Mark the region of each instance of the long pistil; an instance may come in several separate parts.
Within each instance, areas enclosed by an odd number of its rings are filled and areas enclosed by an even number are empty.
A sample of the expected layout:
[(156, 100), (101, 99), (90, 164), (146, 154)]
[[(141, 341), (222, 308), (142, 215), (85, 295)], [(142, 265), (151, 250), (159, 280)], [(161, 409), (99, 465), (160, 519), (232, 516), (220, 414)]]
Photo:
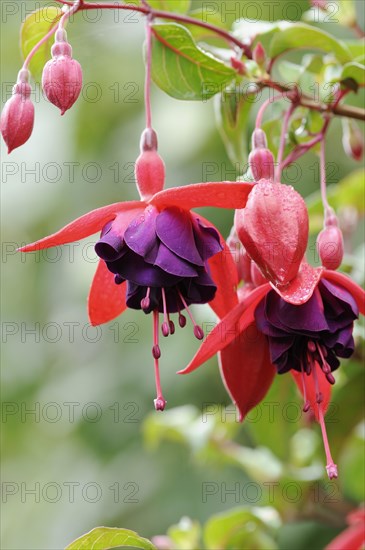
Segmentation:
[(155, 409), (157, 410), (163, 411), (166, 405), (166, 401), (163, 396), (161, 386), (159, 366), (159, 359), (161, 355), (159, 344), (159, 314), (157, 310), (153, 310), (153, 344), (152, 353), (154, 360), (155, 377), (156, 391), (157, 396), (154, 402)]

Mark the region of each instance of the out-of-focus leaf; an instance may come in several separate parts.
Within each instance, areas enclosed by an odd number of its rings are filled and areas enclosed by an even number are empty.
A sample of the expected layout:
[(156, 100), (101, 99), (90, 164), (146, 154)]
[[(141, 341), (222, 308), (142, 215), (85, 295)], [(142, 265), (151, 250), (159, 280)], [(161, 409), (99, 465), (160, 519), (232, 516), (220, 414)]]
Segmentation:
[[(365, 211), (365, 203), (363, 187), (365, 173), (363, 167), (351, 173), (337, 184), (328, 187), (328, 198), (329, 202), (336, 210), (342, 207), (351, 206), (357, 209), (362, 215)], [(308, 197), (307, 201), (310, 223), (310, 233), (316, 233), (322, 229), (323, 217), (323, 207), (321, 199), (320, 190)]]
[(270, 57), (275, 57), (293, 49), (304, 48), (311, 50), (318, 49), (335, 55), (338, 60), (345, 63), (351, 61), (351, 54), (346, 45), (326, 32), (308, 25), (301, 23), (295, 23), (280, 32), (274, 34), (271, 41), (269, 53)]
[(257, 447), (254, 449), (237, 445), (231, 445), (223, 450), (226, 457), (228, 457), (245, 470), (250, 477), (260, 482), (266, 482), (280, 479), (283, 473), (283, 466), (279, 459), (266, 447)]
[[(189, 11), (191, 4), (191, 0), (148, 0), (148, 4), (155, 10), (165, 11), (177, 13), (186, 13)], [(140, 0), (128, 0), (127, 3), (138, 5), (142, 4)]]
[(203, 52), (195, 43), (190, 32), (182, 26), (174, 23), (153, 25), (153, 52), (152, 73), (155, 83), (164, 91), (176, 99), (187, 100), (205, 100), (220, 92), (223, 86), (232, 80), (237, 75), (235, 71), (214, 57)]
[(353, 0), (337, 0), (336, 2), (328, 4), (328, 9), (326, 10), (319, 9), (318, 7), (314, 6), (303, 14), (302, 19), (309, 22), (324, 23), (339, 23), (345, 26), (353, 26), (356, 21), (356, 12), (355, 5)]
[[(189, 16), (200, 21), (206, 22), (214, 25), (219, 28), (226, 29), (227, 25), (223, 23), (223, 19), (221, 14), (217, 11), (212, 11), (206, 6), (202, 6), (202, 7), (189, 12)], [(196, 25), (184, 24), (185, 27), (189, 29), (193, 37), (197, 41), (203, 41), (212, 38), (216, 39), (218, 38), (217, 34), (213, 31)]]
[(345, 64), (342, 70), (339, 80), (344, 81), (351, 79), (355, 81), (358, 86), (365, 86), (365, 66), (359, 63), (353, 62), (351, 63)]
[[(20, 45), (24, 60), (36, 44), (54, 27), (61, 16), (62, 12), (60, 8), (55, 6), (49, 6), (40, 9), (27, 16), (21, 27), (20, 34)], [(33, 76), (37, 81), (40, 77), (44, 66), (50, 57), (50, 48), (53, 41), (52, 35), (39, 49), (30, 62), (29, 68)]]
[(156, 550), (156, 548), (149, 540), (139, 536), (138, 534), (133, 531), (125, 529), (101, 527), (97, 527), (71, 543), (65, 550), (107, 550), (112, 548), (127, 547), (131, 547), (146, 550)]
[(278, 531), (278, 543), (280, 550), (307, 550), (310, 548), (317, 550), (322, 549), (341, 531), (341, 528), (337, 530), (317, 522), (311, 521), (297, 521), (287, 523)]
[(238, 39), (243, 40), (253, 39), (253, 45), (256, 45), (258, 41), (262, 44), (266, 51), (268, 51), (272, 37), (278, 32), (290, 27), (290, 23), (283, 21), (269, 22), (271, 21), (252, 21), (245, 19), (239, 19), (233, 23), (233, 33)]
[(348, 50), (351, 52), (352, 58), (353, 60), (358, 61), (365, 56), (365, 45), (363, 41), (358, 39), (356, 40), (348, 40), (344, 41)]
[(339, 466), (341, 474), (341, 483), (343, 487), (345, 495), (350, 499), (359, 502), (363, 502), (365, 498), (365, 474), (364, 451), (365, 438), (364, 435), (364, 423), (361, 423), (355, 430), (348, 441), (339, 460)]
[(170, 527), (167, 532), (168, 537), (173, 541), (175, 550), (195, 550), (201, 547), (200, 539), (201, 537), (201, 527), (198, 522), (194, 521), (187, 517), (183, 517), (178, 524)]
[(248, 152), (248, 135), (249, 117), (253, 103), (247, 94), (238, 86), (232, 86), (224, 91), (215, 98), (215, 112), (218, 128), (226, 148), (229, 157), (233, 164), (238, 163), (247, 162)]
[(284, 79), (286, 81), (291, 83), (295, 82), (296, 83), (298, 82), (301, 75), (305, 69), (302, 65), (295, 64), (286, 60), (282, 60), (278, 68), (280, 74)]
[(281, 526), (281, 521), (277, 511), (270, 507), (254, 508), (241, 507), (217, 515), (210, 518), (207, 522), (204, 529), (204, 540), (206, 548), (210, 550), (225, 550), (238, 548), (243, 550), (247, 549), (266, 550), (273, 550), (277, 548), (276, 544), (273, 537), (276, 530)]

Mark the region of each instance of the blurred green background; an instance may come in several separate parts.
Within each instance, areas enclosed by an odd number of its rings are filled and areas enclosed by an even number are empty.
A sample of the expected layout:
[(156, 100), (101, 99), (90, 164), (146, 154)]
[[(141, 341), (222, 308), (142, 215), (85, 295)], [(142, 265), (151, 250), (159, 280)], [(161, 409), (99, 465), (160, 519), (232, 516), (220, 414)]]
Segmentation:
[[(43, 99), (39, 85), (35, 86), (36, 122), (30, 141), (8, 156), (2, 142), (2, 353), (2, 549), (59, 549), (96, 525), (128, 527), (148, 537), (163, 533), (184, 515), (204, 523), (210, 516), (239, 505), (272, 506), (279, 511), (286, 526), (280, 536), (280, 548), (321, 548), (345, 526), (345, 514), (363, 500), (363, 457), (361, 348), (352, 364), (341, 369), (328, 428), (341, 473), (340, 481), (328, 483), (324, 478), (324, 460), (318, 425), (310, 431), (300, 410), (300, 401), (289, 377), (279, 377), (265, 402), (243, 427), (238, 424), (220, 379), (216, 359), (188, 377), (176, 377), (176, 371), (184, 367), (198, 347), (188, 327), (162, 342), (161, 377), (168, 405), (165, 416), (153, 412), (154, 382), (151, 354), (151, 318), (130, 310), (111, 324), (94, 329), (88, 325), (86, 298), (96, 265), (92, 238), (78, 245), (22, 256), (15, 248), (49, 234), (81, 214), (108, 203), (137, 198), (132, 168), (139, 151), (139, 136), (144, 126), (143, 93), (143, 23), (138, 15), (103, 11), (79, 14), (68, 28), (69, 41), (84, 73), (84, 90), (76, 105), (61, 119), (56, 108)], [(154, 87), (152, 97), (154, 126), (159, 135), (159, 150), (166, 162), (168, 187), (208, 180), (235, 179), (241, 168), (231, 166), (215, 126), (213, 103), (186, 103), (173, 100)], [(5, 103), (21, 63), (17, 38), (22, 19), (35, 8), (50, 2), (2, 2), (2, 98)], [(336, 179), (340, 180), (359, 166), (344, 155), (340, 138), (341, 124), (335, 120), (328, 135), (327, 160), (336, 164)], [(312, 153), (299, 163), (303, 174), (293, 185), (306, 196), (317, 189), (311, 168), (317, 160)], [(362, 225), (357, 217), (358, 233), (352, 236), (348, 265), (355, 266), (360, 283)], [(206, 214), (226, 236), (232, 224), (232, 212), (207, 210)], [(215, 322), (209, 308), (201, 307), (194, 312), (201, 323)], [(332, 24), (325, 29), (339, 36), (350, 36), (350, 32)], [(258, 500), (246, 490), (252, 481), (259, 490)], [(225, 2), (225, 8), (237, 9), (237, 2)], [(287, 492), (291, 482), (299, 497)], [(274, 493), (270, 493), (271, 482), (278, 483)], [(309, 3), (295, 2), (304, 11)], [(246, 134), (252, 130), (254, 111)], [(194, 408), (172, 409), (187, 404)], [(354, 208), (346, 215), (358, 216)], [(361, 95), (352, 104), (362, 104)], [(262, 7), (262, 19), (269, 17)]]

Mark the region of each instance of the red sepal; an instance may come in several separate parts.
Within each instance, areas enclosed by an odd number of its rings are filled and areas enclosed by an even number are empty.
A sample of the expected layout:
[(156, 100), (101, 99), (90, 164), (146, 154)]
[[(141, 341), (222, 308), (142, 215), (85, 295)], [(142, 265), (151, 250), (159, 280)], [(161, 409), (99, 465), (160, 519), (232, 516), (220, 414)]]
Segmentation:
[(219, 353), (219, 360), (221, 375), (225, 386), (233, 401), (239, 409), (240, 417), (241, 422), (248, 412), (260, 402), (265, 396), (271, 385), (276, 372), (275, 368), (272, 364), (270, 358), (269, 348), (266, 336), (259, 332), (255, 323), (251, 323), (244, 332), (239, 335), (235, 340)]
[(100, 260), (91, 286), (88, 301), (88, 307), (89, 319), (92, 326), (96, 326), (108, 322), (121, 314), (127, 308), (125, 299), (126, 295), (126, 284), (125, 282), (120, 285), (115, 284), (114, 279), (114, 275), (108, 270), (104, 261)]
[(188, 210), (201, 207), (238, 208), (243, 208), (246, 204), (248, 196), (253, 186), (251, 183), (241, 182), (234, 183), (230, 182), (211, 182), (209, 183), (198, 183), (176, 188), (171, 188), (162, 191), (153, 196), (149, 202), (159, 208), (174, 206), (180, 207)]
[[(214, 299), (208, 304), (219, 318), (222, 318), (237, 305), (238, 301), (236, 290), (238, 282), (238, 275), (236, 266), (231, 252), (221, 234), (220, 239), (223, 250), (211, 257), (208, 261), (211, 276), (217, 287), (217, 291)], [(217, 230), (213, 224), (208, 220), (199, 215), (199, 218), (203, 224), (209, 227), (213, 227)]]
[(324, 550), (361, 550), (364, 548), (365, 540), (365, 533), (363, 521), (353, 525), (352, 525), (346, 529), (341, 533), (326, 546)]
[[(316, 371), (318, 379), (318, 388), (323, 397), (323, 401), (321, 403), (321, 407), (324, 414), (325, 414), (331, 399), (331, 386), (320, 367), (317, 364)], [(317, 392), (314, 378), (312, 373), (309, 377), (306, 373), (304, 376), (305, 381), (307, 398), (310, 402), (311, 408), (317, 420), (319, 420), (318, 415)], [(303, 387), (303, 383), (302, 374), (291, 369), (291, 373), (301, 393), (304, 398)]]
[(322, 277), (328, 280), (343, 287), (352, 295), (356, 302), (362, 315), (365, 315), (365, 291), (356, 283), (352, 279), (346, 275), (340, 272), (329, 270), (325, 270)]
[(112, 220), (120, 213), (134, 210), (137, 217), (139, 211), (143, 210), (145, 206), (144, 202), (136, 201), (116, 203), (92, 211), (78, 218), (67, 225), (57, 232), (40, 240), (20, 248), (20, 252), (30, 252), (68, 243), (80, 240), (100, 231), (107, 222)]
[(270, 283), (274, 289), (285, 301), (294, 305), (300, 305), (306, 303), (311, 297), (320, 280), (324, 270), (323, 267), (314, 268), (309, 264), (303, 261), (297, 276), (284, 287), (273, 285), (275, 284)]
[(255, 309), (260, 300), (265, 296), (270, 289), (270, 285), (266, 284), (253, 290), (250, 294), (223, 318), (208, 335), (192, 360), (186, 368), (178, 372), (178, 374), (187, 374), (193, 371), (214, 355), (225, 348), (242, 332), (253, 322)]

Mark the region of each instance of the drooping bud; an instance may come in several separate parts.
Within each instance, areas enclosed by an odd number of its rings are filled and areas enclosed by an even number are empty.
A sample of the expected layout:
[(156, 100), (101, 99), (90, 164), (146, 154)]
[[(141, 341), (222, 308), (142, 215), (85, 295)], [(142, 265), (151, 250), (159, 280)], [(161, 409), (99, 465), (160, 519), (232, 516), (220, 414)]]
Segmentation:
[(264, 276), (274, 284), (280, 286), (285, 285), (291, 281), (297, 274), (307, 246), (309, 227), (308, 214), (304, 199), (290, 186), (261, 179), (251, 190), (245, 209), (236, 210), (235, 225), (239, 238), (250, 256), (257, 265)]
[(252, 150), (249, 156), (249, 164), (253, 176), (256, 182), (262, 179), (269, 180), (273, 180), (274, 176), (274, 158), (272, 152), (267, 147), (267, 139), (264, 131), (260, 129), (255, 129), (252, 136)]
[(0, 126), (3, 138), (8, 147), (8, 153), (25, 143), (29, 138), (32, 132), (34, 124), (34, 106), (30, 98), (31, 92), (31, 87), (28, 82), (30, 74), (27, 69), (22, 69), (18, 75), (17, 82), (13, 88), (12, 96), (5, 104), (4, 108), (1, 115)]
[(326, 219), (324, 228), (318, 236), (317, 245), (318, 253), (322, 264), (326, 269), (336, 270), (342, 263), (344, 252), (344, 245), (342, 232), (338, 225), (337, 217), (333, 214)]
[(152, 129), (147, 127), (142, 134), (140, 145), (141, 153), (136, 162), (135, 169), (135, 173), (138, 189), (142, 200), (148, 200), (155, 194), (163, 189), (165, 178), (165, 166), (164, 162), (157, 152), (157, 133)]
[(42, 79), (42, 86), (46, 96), (50, 102), (60, 109), (62, 115), (73, 105), (79, 96), (82, 86), (82, 70), (80, 65), (76, 60), (72, 59), (72, 49), (67, 40), (66, 30), (60, 29), (56, 31), (55, 42), (51, 49), (52, 59), (47, 62), (43, 70)]
[(358, 125), (354, 120), (346, 118), (342, 120), (343, 130), (343, 137), (342, 141), (345, 152), (349, 157), (355, 159), (353, 160), (359, 161), (362, 159), (364, 151), (364, 138), (362, 133)]
[(253, 51), (253, 60), (260, 66), (264, 66), (266, 62), (267, 56), (266, 57), (266, 52), (261, 42), (258, 42)]

